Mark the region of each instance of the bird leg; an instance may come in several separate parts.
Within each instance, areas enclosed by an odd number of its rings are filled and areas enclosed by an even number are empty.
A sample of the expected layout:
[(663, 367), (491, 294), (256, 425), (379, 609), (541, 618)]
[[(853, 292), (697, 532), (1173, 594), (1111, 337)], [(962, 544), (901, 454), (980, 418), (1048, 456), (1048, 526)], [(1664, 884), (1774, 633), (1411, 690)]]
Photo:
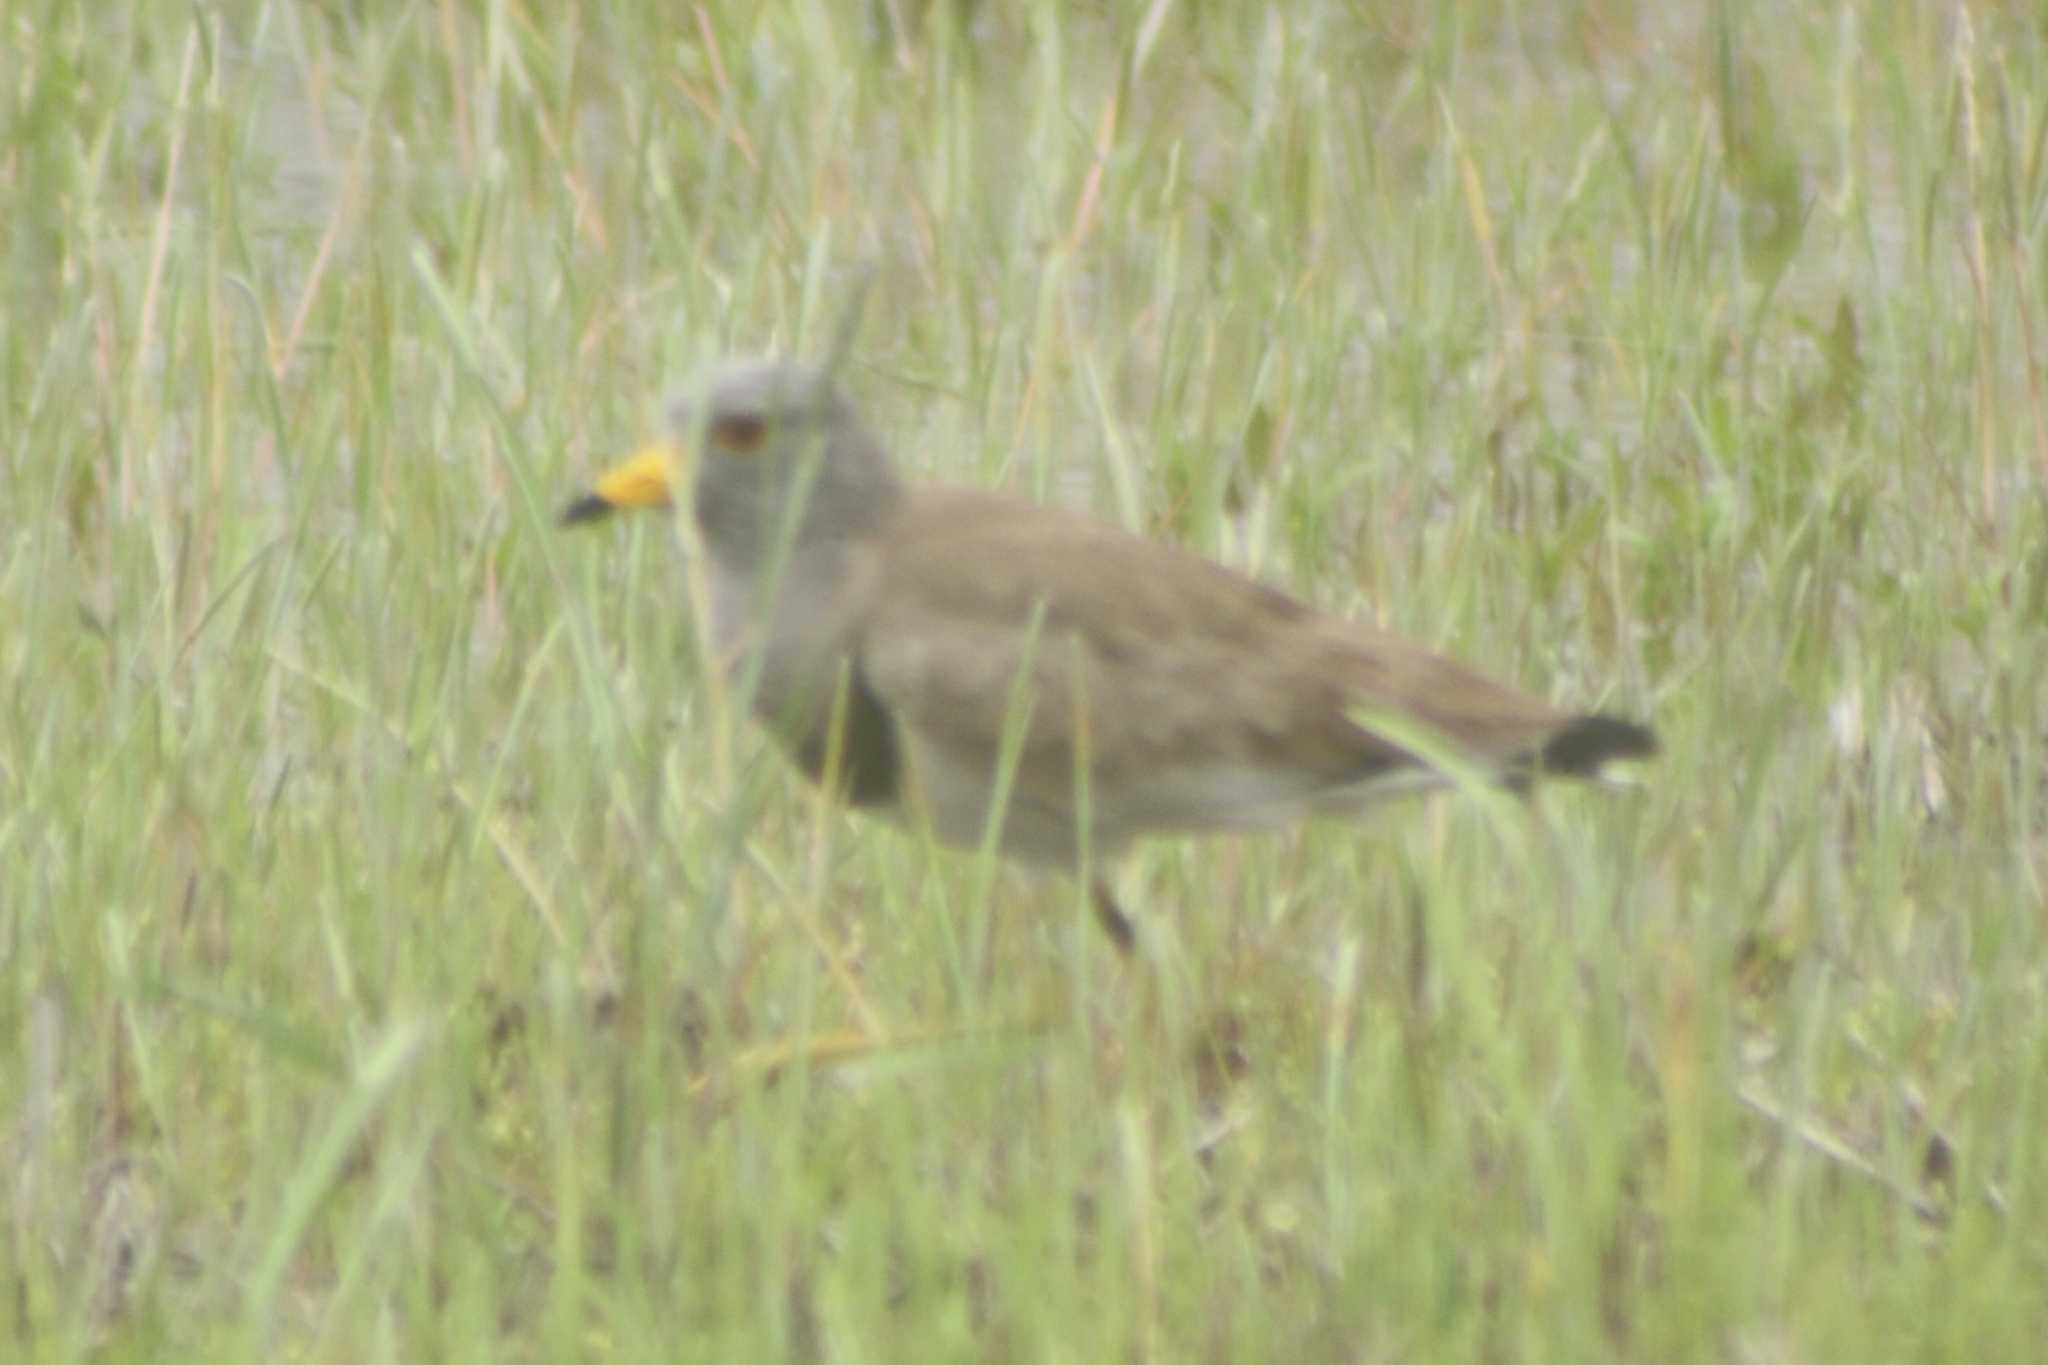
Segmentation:
[(1097, 920), (1121, 955), (1128, 957), (1134, 951), (1136, 936), (1133, 923), (1119, 906), (1113, 893), (1104, 878), (1095, 878), (1091, 886), (1091, 902)]

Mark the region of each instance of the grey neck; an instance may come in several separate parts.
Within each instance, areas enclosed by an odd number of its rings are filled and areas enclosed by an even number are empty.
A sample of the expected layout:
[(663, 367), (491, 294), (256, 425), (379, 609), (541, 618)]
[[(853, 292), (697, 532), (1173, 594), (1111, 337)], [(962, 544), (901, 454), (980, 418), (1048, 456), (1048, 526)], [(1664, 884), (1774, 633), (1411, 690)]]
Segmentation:
[(906, 491), (885, 453), (849, 412), (841, 411), (823, 429), (795, 438), (789, 451), (753, 462), (726, 465), (715, 478), (699, 477), (694, 495), (694, 515), (708, 551), (730, 568), (749, 572), (771, 561), (787, 528), (792, 499), (801, 499), (801, 512), (788, 550), (792, 558), (805, 557), (875, 534), (896, 511)]

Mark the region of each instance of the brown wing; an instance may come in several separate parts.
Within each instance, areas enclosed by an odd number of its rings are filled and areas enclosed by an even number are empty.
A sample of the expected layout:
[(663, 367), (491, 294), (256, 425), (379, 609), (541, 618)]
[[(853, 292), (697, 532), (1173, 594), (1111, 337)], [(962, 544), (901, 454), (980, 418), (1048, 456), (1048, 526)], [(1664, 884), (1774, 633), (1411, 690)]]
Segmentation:
[(1016, 780), (1019, 800), (1063, 804), (1073, 797), (1076, 749), (1086, 749), (1098, 813), (1115, 830), (1254, 825), (1296, 817), (1324, 793), (1417, 767), (1409, 753), (1347, 719), (1347, 709), (1382, 707), (1420, 722), (1484, 761), (1505, 764), (1558, 727), (1564, 717), (1550, 707), (1406, 641), (1325, 616), (1283, 594), (1195, 556), (1064, 512), (980, 494), (931, 489), (918, 495), (888, 540), (876, 608), (860, 643), (861, 673), (880, 701), (915, 738), (972, 764), (999, 752), (1018, 697), (1031, 706)]

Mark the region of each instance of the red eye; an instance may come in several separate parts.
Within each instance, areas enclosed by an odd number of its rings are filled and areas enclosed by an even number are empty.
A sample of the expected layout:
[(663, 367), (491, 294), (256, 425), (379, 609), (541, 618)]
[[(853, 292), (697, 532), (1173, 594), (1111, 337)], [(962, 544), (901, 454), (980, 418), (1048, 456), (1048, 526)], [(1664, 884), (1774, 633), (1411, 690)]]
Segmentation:
[(714, 442), (728, 453), (751, 454), (759, 447), (766, 433), (766, 424), (761, 418), (750, 416), (728, 416), (715, 419), (710, 431)]

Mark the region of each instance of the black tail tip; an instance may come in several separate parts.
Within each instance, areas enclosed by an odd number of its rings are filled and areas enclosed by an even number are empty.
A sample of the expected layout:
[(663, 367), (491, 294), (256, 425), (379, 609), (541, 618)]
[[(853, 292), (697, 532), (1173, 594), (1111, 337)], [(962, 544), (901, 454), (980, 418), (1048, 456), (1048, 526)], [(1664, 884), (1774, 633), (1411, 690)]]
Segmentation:
[(1540, 766), (1544, 772), (1561, 775), (1596, 776), (1604, 764), (1612, 760), (1653, 757), (1659, 750), (1659, 741), (1652, 731), (1640, 725), (1606, 716), (1587, 715), (1572, 719), (1545, 743), (1540, 754)]

